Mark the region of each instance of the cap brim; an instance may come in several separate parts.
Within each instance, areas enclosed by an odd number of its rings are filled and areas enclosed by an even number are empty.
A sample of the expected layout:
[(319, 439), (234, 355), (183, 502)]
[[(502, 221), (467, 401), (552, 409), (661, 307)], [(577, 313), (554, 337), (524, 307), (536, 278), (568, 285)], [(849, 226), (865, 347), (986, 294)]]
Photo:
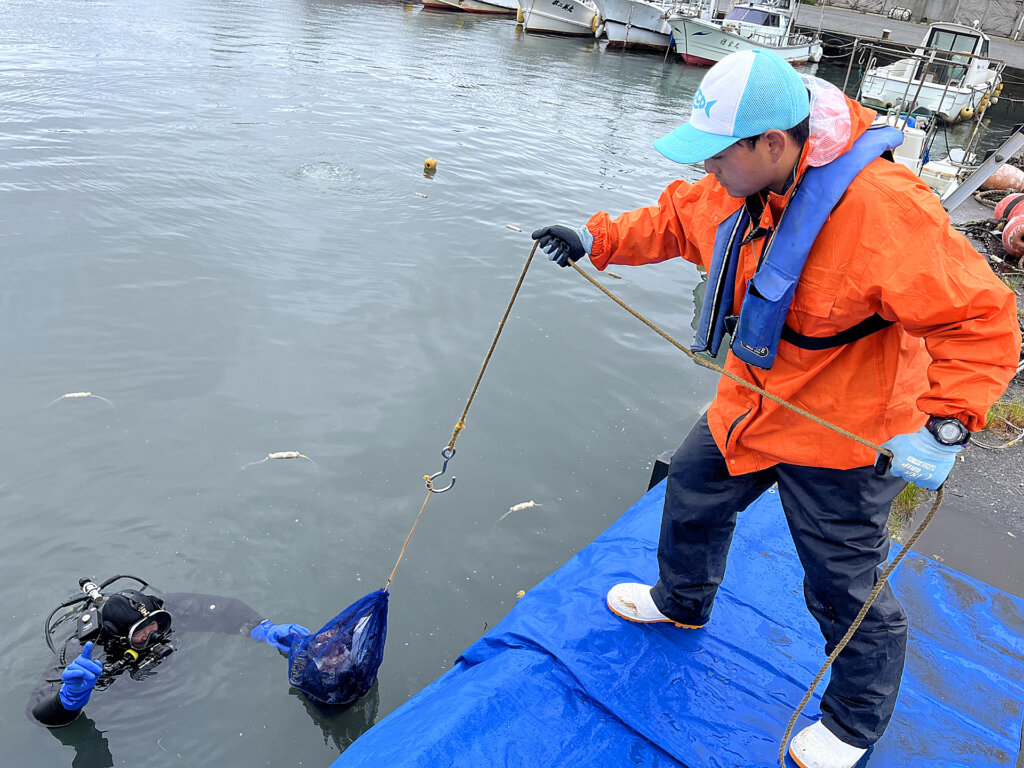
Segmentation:
[(653, 147), (668, 159), (681, 164), (690, 164), (704, 161), (738, 141), (739, 137), (725, 136), (708, 133), (695, 128), (691, 124), (686, 123), (653, 142)]

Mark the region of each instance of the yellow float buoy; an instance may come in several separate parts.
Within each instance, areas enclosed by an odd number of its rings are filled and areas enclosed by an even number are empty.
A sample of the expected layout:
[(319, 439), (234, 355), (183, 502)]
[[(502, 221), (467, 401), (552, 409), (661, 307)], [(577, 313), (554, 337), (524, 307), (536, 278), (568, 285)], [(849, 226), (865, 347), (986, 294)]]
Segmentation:
[(521, 6), (517, 8), (516, 15), (516, 20), (518, 24), (524, 24), (525, 19), (522, 8)]
[(971, 119), (974, 115), (974, 109), (969, 106), (965, 106), (959, 111), (959, 116), (961, 120), (967, 120)]
[(424, 169), (429, 171), (436, 170), (437, 166), (437, 160), (433, 158), (427, 158), (424, 162)]

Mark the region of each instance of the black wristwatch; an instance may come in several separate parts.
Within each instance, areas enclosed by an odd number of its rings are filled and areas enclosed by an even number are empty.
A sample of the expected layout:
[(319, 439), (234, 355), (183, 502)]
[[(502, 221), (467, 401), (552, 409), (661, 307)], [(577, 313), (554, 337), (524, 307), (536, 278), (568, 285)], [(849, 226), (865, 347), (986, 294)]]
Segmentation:
[(970, 437), (970, 432), (962, 422), (955, 418), (930, 416), (925, 426), (940, 444), (951, 446), (961, 446), (966, 445)]

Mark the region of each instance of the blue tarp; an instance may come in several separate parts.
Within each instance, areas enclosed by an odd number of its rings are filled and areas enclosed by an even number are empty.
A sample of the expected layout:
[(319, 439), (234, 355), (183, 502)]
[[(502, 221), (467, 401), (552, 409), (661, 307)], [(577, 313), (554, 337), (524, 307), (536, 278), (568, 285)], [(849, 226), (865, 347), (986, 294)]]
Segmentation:
[[(502, 622), (466, 650), (449, 671), (363, 735), (334, 762), (334, 768), (361, 766), (490, 766), (534, 768), (640, 766), (683, 766), (690, 768), (777, 766), (778, 745), (790, 716), (824, 659), (820, 632), (803, 604), (801, 571), (776, 494), (770, 490), (741, 515), (725, 578), (709, 625), (701, 631), (627, 623), (609, 612), (604, 601), (608, 588), (621, 581), (655, 582), (657, 575), (656, 552), (664, 483), (654, 488), (596, 540), (524, 596)], [(878, 768), (994, 767), (1018, 765), (1024, 711), (1024, 601), (912, 552), (895, 572), (893, 585), (909, 615), (911, 630), (902, 690), (890, 728), (861, 764)], [(799, 730), (817, 718), (817, 694), (797, 724)]]

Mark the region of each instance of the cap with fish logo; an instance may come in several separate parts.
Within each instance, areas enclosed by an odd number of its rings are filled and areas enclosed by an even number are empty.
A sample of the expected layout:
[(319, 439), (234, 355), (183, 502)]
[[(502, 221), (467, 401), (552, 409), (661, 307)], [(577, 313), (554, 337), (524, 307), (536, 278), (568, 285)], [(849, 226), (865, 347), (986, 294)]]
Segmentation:
[(798, 124), (809, 115), (809, 94), (797, 71), (777, 54), (762, 50), (731, 53), (713, 66), (704, 77), (693, 99), (691, 116), (688, 122), (654, 142), (654, 148), (671, 160), (681, 163), (694, 163), (702, 161), (720, 152), (740, 139), (758, 135), (770, 129), (786, 130)]

